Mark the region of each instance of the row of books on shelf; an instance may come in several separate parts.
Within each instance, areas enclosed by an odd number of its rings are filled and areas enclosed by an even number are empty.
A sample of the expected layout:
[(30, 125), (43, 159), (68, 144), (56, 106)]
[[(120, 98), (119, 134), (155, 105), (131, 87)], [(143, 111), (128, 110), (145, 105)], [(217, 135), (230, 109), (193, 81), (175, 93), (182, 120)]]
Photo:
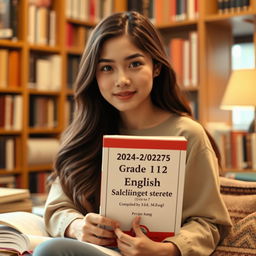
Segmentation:
[(32, 44), (36, 44), (54, 46), (56, 45), (56, 12), (55, 10), (51, 8), (52, 2), (51, 0), (46, 1), (32, 0), (34, 1), (30, 1), (28, 9), (28, 16), (29, 14), (28, 21), (29, 19), (28, 26), (28, 42)]
[(195, 20), (198, 16), (198, 0), (144, 0), (140, 1), (134, 0), (128, 0), (128, 10), (134, 10), (139, 12), (150, 18), (153, 23), (160, 24), (166, 24), (172, 22), (187, 20)]
[[(29, 103), (29, 127), (34, 128), (39, 128), (43, 129), (45, 128), (50, 129), (58, 127), (57, 101), (58, 99), (54, 96), (39, 96), (31, 95)], [(23, 114), (22, 97), (21, 95), (3, 94), (0, 94), (0, 128), (8, 131), (14, 130), (19, 132), (22, 128), (22, 118)], [(71, 96), (66, 99), (64, 109), (65, 107), (65, 117), (64, 115), (65, 122), (65, 126), (71, 122), (73, 115), (74, 109), (74, 105), (73, 100)]]
[(188, 38), (172, 38), (169, 43), (168, 49), (170, 58), (170, 62), (175, 71), (177, 75), (178, 84), (183, 87), (198, 87), (198, 35), (196, 31), (190, 31)]
[(256, 170), (256, 133), (249, 133), (245, 131), (236, 131), (230, 130), (232, 131), (228, 131), (216, 133), (214, 137), (219, 147), (221, 154), (223, 162), (223, 167), (230, 169), (250, 169)]
[(21, 130), (22, 126), (22, 97), (21, 95), (1, 94), (0, 95), (0, 129), (11, 130)]
[(87, 40), (89, 37), (93, 29), (92, 27), (87, 27), (71, 23), (72, 22), (67, 22), (66, 25), (66, 46), (70, 49), (74, 48), (79, 49), (82, 53), (85, 43), (86, 45)]
[(114, 0), (67, 0), (66, 3), (66, 16), (67, 18), (80, 20), (84, 22), (91, 22), (95, 23), (100, 21), (103, 18), (113, 13), (114, 7)]
[(29, 119), (29, 126), (33, 128), (52, 128), (57, 127), (57, 108), (56, 101), (55, 97), (41, 96), (33, 96), (30, 98)]
[(16, 88), (20, 86), (20, 66), (20, 52), (16, 50), (12, 50), (1, 48), (0, 51), (0, 88)]
[(218, 13), (222, 14), (238, 12), (244, 11), (249, 9), (250, 5), (250, 0), (216, 0), (218, 4)]
[(7, 173), (6, 175), (0, 175), (0, 187), (4, 187), (11, 188), (20, 187), (21, 182), (20, 181), (20, 175), (11, 175)]
[(49, 171), (41, 171), (39, 172), (31, 172), (29, 175), (29, 189), (31, 193), (35, 193), (44, 194), (47, 192), (47, 180), (51, 172)]
[[(27, 142), (27, 150), (28, 148), (27, 157), (27, 162), (30, 167), (43, 165), (47, 166), (52, 164), (59, 147), (59, 140), (54, 138), (29, 138)], [(7, 171), (12, 170), (16, 167), (17, 157), (17, 149), (16, 145), (17, 141), (15, 136), (0, 136), (0, 169), (4, 169)]]
[(34, 53), (35, 54), (31, 54), (29, 61), (29, 88), (45, 91), (45, 90), (54, 91), (59, 91), (61, 87), (61, 80), (62, 74), (61, 76), (62, 61), (61, 56), (57, 54), (47, 55), (38, 55)]
[[(31, 171), (29, 174), (29, 188), (28, 188), (31, 193), (38, 194), (43, 194), (47, 193), (48, 189), (47, 184), (47, 180), (52, 171), (53, 170), (48, 170), (44, 171)], [(0, 188), (19, 188), (20, 186), (20, 175), (18, 174), (16, 175), (0, 175)]]
[(19, 14), (19, 10), (18, 6), (19, 2), (18, 0), (0, 0), (0, 39), (8, 39), (17, 40), (18, 38), (18, 21), (17, 19)]

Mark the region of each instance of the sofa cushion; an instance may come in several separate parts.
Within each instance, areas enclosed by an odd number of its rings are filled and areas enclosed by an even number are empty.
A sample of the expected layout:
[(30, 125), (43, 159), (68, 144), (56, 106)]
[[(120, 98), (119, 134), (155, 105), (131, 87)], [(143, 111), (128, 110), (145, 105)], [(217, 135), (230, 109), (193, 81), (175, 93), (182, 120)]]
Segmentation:
[(234, 224), (234, 225), (230, 232), (220, 244), (212, 255), (213, 256), (255, 256), (256, 254), (256, 214), (255, 212), (251, 214), (250, 214), (241, 220)]
[(229, 178), (220, 177), (220, 187), (223, 198), (231, 217), (233, 223), (233, 227), (223, 240), (221, 241), (215, 252), (211, 255), (216, 256), (256, 256), (256, 182), (250, 182), (228, 179)]
[(238, 180), (222, 177), (220, 177), (220, 186), (221, 192), (222, 194), (235, 195), (256, 195), (256, 182), (250, 182)]
[(256, 182), (250, 182), (228, 179), (229, 178), (220, 177), (221, 192), (225, 203), (230, 214), (231, 219), (233, 223), (233, 224), (239, 221), (248, 215), (254, 212), (256, 212)]

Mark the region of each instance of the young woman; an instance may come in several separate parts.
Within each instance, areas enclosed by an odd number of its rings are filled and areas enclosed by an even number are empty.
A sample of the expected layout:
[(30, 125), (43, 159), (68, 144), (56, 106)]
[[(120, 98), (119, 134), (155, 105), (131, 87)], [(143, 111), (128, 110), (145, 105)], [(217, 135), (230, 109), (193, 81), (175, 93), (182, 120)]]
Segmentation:
[[(175, 74), (169, 63), (161, 41), (156, 30), (147, 18), (135, 12), (125, 12), (111, 15), (99, 23), (92, 33), (82, 57), (76, 82), (75, 97), (76, 108), (73, 121), (64, 134), (61, 147), (55, 163), (55, 180), (52, 185), (47, 202), (44, 216), (47, 229), (53, 237), (66, 237), (68, 238), (53, 239), (40, 245), (35, 251), (34, 255), (103, 255), (105, 254), (87, 244), (78, 242), (78, 240), (105, 246), (111, 244), (116, 238), (121, 254), (126, 256), (161, 255), (206, 256), (213, 252), (220, 239), (220, 230), (231, 225), (228, 213), (220, 196), (218, 178), (219, 169), (215, 151), (203, 127), (192, 118), (191, 111), (176, 82)], [(182, 222), (180, 233), (173, 237), (166, 237), (163, 242), (155, 242), (146, 237), (139, 228), (139, 219), (135, 218), (132, 224), (136, 236), (132, 237), (123, 233), (119, 228), (119, 222), (99, 215), (100, 174), (101, 170), (102, 138), (104, 134), (148, 135), (171, 136), (185, 136), (188, 141)], [(114, 231), (103, 229), (100, 225), (110, 226)]]

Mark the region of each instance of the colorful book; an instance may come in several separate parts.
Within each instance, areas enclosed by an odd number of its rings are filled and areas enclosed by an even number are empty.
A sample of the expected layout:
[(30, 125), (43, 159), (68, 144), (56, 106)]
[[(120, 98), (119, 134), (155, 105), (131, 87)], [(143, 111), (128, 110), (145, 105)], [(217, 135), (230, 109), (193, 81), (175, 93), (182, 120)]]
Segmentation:
[(167, 237), (173, 236), (179, 231), (181, 224), (183, 193), (185, 169), (185, 163), (187, 142), (184, 137), (146, 136), (134, 136), (106, 135), (103, 139), (103, 148), (102, 177), (100, 211), (101, 215), (111, 218), (120, 222), (122, 230), (126, 233), (133, 235), (131, 223), (135, 216), (141, 216), (141, 227), (143, 231), (150, 238), (155, 241), (161, 241)]

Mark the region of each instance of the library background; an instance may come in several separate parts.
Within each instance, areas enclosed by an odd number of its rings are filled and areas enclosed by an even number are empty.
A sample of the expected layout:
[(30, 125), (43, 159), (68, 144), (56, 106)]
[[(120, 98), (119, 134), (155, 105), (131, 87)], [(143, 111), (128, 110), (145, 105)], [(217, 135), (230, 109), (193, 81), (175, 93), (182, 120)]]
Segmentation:
[(80, 58), (90, 32), (100, 19), (114, 12), (129, 10), (137, 10), (149, 17), (159, 30), (163, 38), (172, 65), (177, 73), (179, 84), (188, 96), (196, 119), (211, 132), (219, 146), (222, 156), (225, 175), (255, 179), (256, 167), (256, 133), (253, 127), (248, 128), (254, 119), (254, 104), (244, 97), (246, 78), (239, 88), (238, 98), (245, 98), (244, 108), (236, 108), (232, 111), (224, 109), (222, 102), (228, 83), (231, 87), (231, 74), (238, 70), (249, 69), (254, 72), (256, 38), (255, 27), (256, 1), (234, 0), (227, 1), (208, 0), (73, 0), (0, 0), (0, 187), (12, 187), (29, 189), (31, 193), (46, 193), (45, 181), (52, 169), (52, 160), (59, 145), (60, 135), (72, 118), (73, 106), (72, 102), (73, 90), (72, 84), (76, 75)]

